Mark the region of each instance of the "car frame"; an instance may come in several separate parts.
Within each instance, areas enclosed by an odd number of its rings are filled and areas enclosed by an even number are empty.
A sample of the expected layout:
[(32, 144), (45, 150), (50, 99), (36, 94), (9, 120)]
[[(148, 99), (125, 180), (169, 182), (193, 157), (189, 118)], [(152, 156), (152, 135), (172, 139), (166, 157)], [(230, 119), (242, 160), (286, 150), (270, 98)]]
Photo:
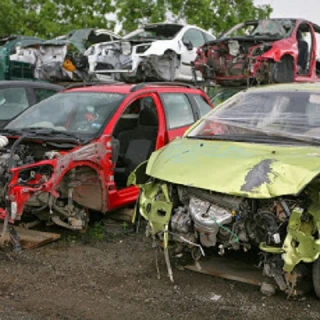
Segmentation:
[[(210, 262), (207, 257), (211, 255), (216, 259), (233, 251), (243, 251), (244, 255), (253, 248), (258, 254), (255, 263), (259, 265), (264, 278), (259, 278), (262, 292), (271, 294), (278, 290), (285, 292), (289, 297), (304, 294), (308, 276), (312, 276), (315, 293), (320, 299), (320, 203), (319, 199), (320, 181), (319, 157), (320, 153), (320, 84), (282, 84), (251, 88), (238, 93), (223, 103), (188, 129), (183, 138), (174, 141), (160, 150), (155, 152), (130, 175), (130, 182), (140, 187), (141, 192), (134, 212), (148, 221), (147, 233), (153, 240), (153, 247), (163, 246), (169, 277), (173, 281), (169, 255), (170, 242), (177, 258), (189, 253), (197, 265), (191, 269), (219, 276), (220, 270), (210, 268)], [(232, 270), (224, 277), (234, 277)]]
[[(38, 104), (30, 108), (7, 125), (0, 133), (4, 135), (0, 140), (0, 162), (4, 167), (8, 165), (9, 175), (3, 171), (1, 181), (9, 181), (6, 186), (2, 184), (3, 192), (7, 195), (1, 200), (0, 217), (11, 222), (21, 219), (24, 212), (40, 219), (50, 220), (61, 226), (74, 230), (81, 230), (86, 228), (89, 216), (88, 209), (105, 213), (135, 203), (140, 190), (134, 186), (126, 186), (127, 177), (137, 164), (146, 159), (152, 151), (160, 148), (178, 136), (182, 135), (189, 126), (202, 116), (205, 106), (209, 111), (212, 107), (209, 99), (203, 91), (190, 85), (173, 83), (143, 83), (135, 86), (115, 83), (111, 84), (91, 85), (85, 84), (72, 87), (42, 102), (43, 106), (55, 105), (64, 99), (73, 99), (80, 102), (63, 119), (69, 125), (71, 117), (77, 117), (79, 106), (86, 96), (91, 95), (90, 102), (93, 106), (93, 97), (104, 99), (105, 94), (121, 96), (107, 117), (94, 134), (81, 141), (82, 133), (77, 136), (75, 134), (51, 129), (41, 121), (41, 127), (37, 124), (16, 129), (13, 123), (19, 123), (20, 119), (28, 122), (32, 114), (40, 114)], [(96, 128), (97, 123), (92, 120), (93, 114), (86, 111), (82, 118), (88, 126)], [(181, 110), (189, 111), (189, 118), (181, 118)], [(41, 212), (44, 204), (47, 212), (44, 219)], [(175, 105), (176, 100), (183, 101), (183, 105)], [(50, 121), (50, 117), (43, 111), (44, 117)], [(198, 101), (206, 103), (201, 108)], [(25, 159), (24, 155), (31, 155), (32, 158)], [(13, 154), (20, 161), (13, 160)], [(176, 107), (173, 114), (171, 107)], [(10, 199), (8, 204), (5, 199)], [(88, 134), (84, 130), (83, 135)]]
[[(320, 30), (319, 26), (309, 21), (301, 19), (286, 19), (274, 18), (276, 19), (254, 20), (245, 22), (237, 25), (232, 28), (213, 41), (199, 48), (195, 62), (195, 69), (200, 71), (206, 81), (212, 81), (218, 84), (227, 85), (263, 84), (293, 82), (316, 82), (320, 81), (320, 62), (316, 58), (319, 53)], [(241, 32), (248, 32), (248, 35), (240, 35), (236, 33)], [(266, 29), (260, 33), (254, 34), (255, 30), (262, 30)], [(276, 33), (277, 28), (284, 34)], [(274, 25), (274, 30), (269, 26)], [(272, 34), (268, 28), (274, 33)]]

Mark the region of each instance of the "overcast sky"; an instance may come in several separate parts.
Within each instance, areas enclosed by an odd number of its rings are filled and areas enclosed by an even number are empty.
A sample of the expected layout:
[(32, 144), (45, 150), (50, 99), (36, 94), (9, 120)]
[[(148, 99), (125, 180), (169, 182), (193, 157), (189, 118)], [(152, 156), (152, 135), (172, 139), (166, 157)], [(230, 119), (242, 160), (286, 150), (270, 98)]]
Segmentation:
[(269, 4), (272, 6), (273, 10), (271, 17), (298, 18), (303, 18), (311, 21), (319, 25), (320, 25), (320, 0), (254, 0), (257, 5), (262, 4)]

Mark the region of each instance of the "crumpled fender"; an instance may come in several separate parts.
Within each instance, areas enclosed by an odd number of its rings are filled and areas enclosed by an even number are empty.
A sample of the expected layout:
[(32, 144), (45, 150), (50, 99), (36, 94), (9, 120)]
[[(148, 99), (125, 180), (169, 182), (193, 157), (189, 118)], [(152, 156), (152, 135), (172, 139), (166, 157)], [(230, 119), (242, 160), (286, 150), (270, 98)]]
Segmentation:
[(291, 272), (297, 264), (301, 262), (310, 263), (314, 262), (320, 255), (320, 239), (313, 236), (316, 229), (320, 235), (320, 202), (318, 190), (319, 190), (320, 185), (317, 183), (308, 187), (306, 192), (307, 192), (312, 200), (310, 207), (308, 208), (308, 212), (311, 216), (308, 220), (308, 216), (304, 216), (303, 209), (299, 208), (294, 208), (290, 217), (287, 229), (287, 234), (282, 248), (267, 246), (264, 243), (260, 244), (260, 249), (266, 252), (277, 254), (281, 254), (284, 261), (283, 271), (287, 272)]

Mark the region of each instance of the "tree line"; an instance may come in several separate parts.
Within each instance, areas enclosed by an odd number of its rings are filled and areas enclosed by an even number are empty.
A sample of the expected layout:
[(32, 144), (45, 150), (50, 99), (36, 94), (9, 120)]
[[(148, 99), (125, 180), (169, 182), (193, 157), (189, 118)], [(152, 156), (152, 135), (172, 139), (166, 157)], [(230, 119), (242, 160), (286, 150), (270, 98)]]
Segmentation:
[(42, 38), (51, 38), (65, 33), (74, 29), (95, 27), (113, 30), (120, 28), (120, 35), (134, 30), (143, 23), (152, 23), (165, 21), (180, 22), (197, 25), (207, 30), (211, 30), (213, 34), (217, 35), (236, 24), (250, 19), (265, 18), (270, 16), (272, 9), (269, 5), (256, 6), (253, 0), (1, 0), (0, 13), (0, 36), (15, 34), (34, 36)]

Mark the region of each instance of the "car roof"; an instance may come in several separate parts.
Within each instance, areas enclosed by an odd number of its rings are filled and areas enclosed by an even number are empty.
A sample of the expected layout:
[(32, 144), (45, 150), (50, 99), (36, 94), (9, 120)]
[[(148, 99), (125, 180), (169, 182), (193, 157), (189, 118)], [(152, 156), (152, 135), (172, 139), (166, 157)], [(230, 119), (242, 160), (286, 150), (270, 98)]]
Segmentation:
[(88, 85), (84, 84), (73, 87), (66, 88), (65, 92), (92, 92), (111, 93), (128, 94), (136, 92), (173, 92), (181, 91), (188, 93), (198, 93), (202, 91), (202, 90), (186, 83), (168, 83), (162, 82), (164, 83), (142, 83), (134, 85), (132, 84), (120, 83), (102, 84)]
[(271, 92), (282, 91), (295, 91), (300, 92), (311, 91), (315, 91), (320, 93), (320, 83), (286, 83), (284, 84), (279, 84), (267, 85), (256, 87), (245, 89), (246, 92), (253, 92), (257, 93), (262, 92), (268, 92), (273, 91)]
[(7, 80), (9, 81), (3, 80), (5, 81), (0, 81), (0, 88), (4, 88), (23, 87), (33, 87), (40, 88), (49, 89), (57, 91), (60, 91), (64, 89), (64, 87), (50, 83), (38, 81), (28, 80)]

